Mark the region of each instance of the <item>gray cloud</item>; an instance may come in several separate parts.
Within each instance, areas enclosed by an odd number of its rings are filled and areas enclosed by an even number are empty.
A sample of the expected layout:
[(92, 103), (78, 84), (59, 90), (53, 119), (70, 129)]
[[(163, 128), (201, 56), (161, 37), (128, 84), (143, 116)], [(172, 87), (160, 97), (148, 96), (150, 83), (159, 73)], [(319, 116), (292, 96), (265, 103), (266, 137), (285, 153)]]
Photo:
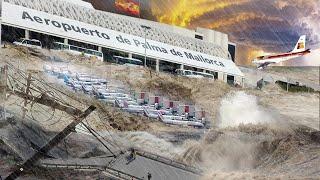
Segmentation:
[[(198, 26), (209, 27), (213, 24), (221, 24), (221, 26), (213, 26), (218, 30), (228, 33), (232, 40), (243, 45), (254, 46), (267, 51), (286, 51), (292, 48), (300, 35), (305, 34), (307, 35), (307, 43), (311, 46), (318, 45), (320, 40), (319, 29), (320, 16), (319, 12), (320, 7), (319, 3), (315, 3), (317, 0), (302, 1), (298, 0), (288, 0), (284, 1), (280, 0), (276, 0), (272, 1), (268, 0), (260, 0), (258, 1), (250, 1), (246, 3), (227, 7), (227, 8), (216, 11), (208, 12), (197, 18), (192, 20), (190, 27), (194, 27)], [(243, 21), (236, 21), (237, 17), (243, 15)], [(235, 22), (230, 24), (222, 23), (226, 21)], [(246, 19), (245, 15), (250, 15), (254, 14), (250, 17)]]

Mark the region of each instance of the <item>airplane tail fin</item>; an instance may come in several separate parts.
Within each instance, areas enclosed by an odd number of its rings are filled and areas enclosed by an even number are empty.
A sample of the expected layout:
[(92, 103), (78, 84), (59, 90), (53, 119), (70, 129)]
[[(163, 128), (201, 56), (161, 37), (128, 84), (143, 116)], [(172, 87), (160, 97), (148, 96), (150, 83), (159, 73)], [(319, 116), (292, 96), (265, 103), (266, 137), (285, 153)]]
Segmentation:
[(306, 35), (301, 35), (303, 36), (300, 36), (299, 40), (296, 45), (292, 52), (300, 52), (305, 51), (306, 45), (305, 41), (306, 43)]

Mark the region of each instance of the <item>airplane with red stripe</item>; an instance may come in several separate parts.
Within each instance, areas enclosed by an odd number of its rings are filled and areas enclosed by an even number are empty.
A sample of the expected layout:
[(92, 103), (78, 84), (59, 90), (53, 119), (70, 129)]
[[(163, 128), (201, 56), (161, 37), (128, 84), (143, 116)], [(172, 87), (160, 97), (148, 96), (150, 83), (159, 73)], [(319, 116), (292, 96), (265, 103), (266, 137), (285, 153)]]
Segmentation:
[(263, 69), (272, 64), (276, 64), (285, 61), (295, 58), (303, 56), (312, 52), (308, 48), (306, 51), (305, 47), (306, 35), (304, 35), (300, 37), (295, 47), (291, 52), (279, 54), (272, 55), (260, 56), (255, 59), (254, 59), (253, 63), (256, 64), (258, 69)]

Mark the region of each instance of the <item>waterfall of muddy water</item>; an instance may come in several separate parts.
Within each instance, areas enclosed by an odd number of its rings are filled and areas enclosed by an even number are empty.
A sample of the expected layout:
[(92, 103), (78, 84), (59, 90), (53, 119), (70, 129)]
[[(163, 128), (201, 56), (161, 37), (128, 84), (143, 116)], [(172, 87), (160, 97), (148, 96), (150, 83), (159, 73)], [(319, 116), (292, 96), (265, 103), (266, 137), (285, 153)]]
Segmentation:
[(272, 121), (271, 115), (264, 110), (260, 105), (259, 107), (257, 96), (249, 95), (244, 92), (234, 92), (236, 93), (231, 93), (226, 97), (222, 100), (220, 108), (218, 124), (217, 124), (219, 128), (236, 127), (240, 125), (255, 124), (262, 124), (267, 123)]
[[(268, 126), (273, 123), (273, 116), (262, 107), (259, 104), (256, 96), (246, 94), (245, 92), (234, 92), (229, 94), (221, 101), (217, 125), (218, 129), (209, 131), (201, 141), (190, 143), (188, 148), (181, 158), (181, 160), (189, 164), (196, 165), (205, 169), (208, 173), (221, 171), (223, 172), (244, 171), (252, 169), (256, 166), (257, 149), (261, 141), (268, 141), (272, 139), (268, 133)], [(256, 131), (262, 133), (255, 136)], [(241, 132), (243, 131), (248, 131), (252, 133)]]
[[(222, 101), (220, 111), (220, 121), (218, 126), (222, 133), (220, 134), (216, 131), (209, 132), (200, 140), (191, 139), (184, 142), (183, 145), (176, 145), (147, 132), (123, 132), (116, 135), (125, 140), (127, 140), (122, 143), (127, 146), (133, 146), (171, 158), (180, 160), (189, 164), (216, 170), (230, 170), (249, 169), (254, 166), (255, 152), (258, 140), (260, 142), (260, 136), (256, 137), (238, 131), (238, 126), (242, 125), (246, 126), (264, 124), (272, 121), (272, 117), (259, 105), (256, 97), (242, 92), (228, 94)], [(235, 128), (235, 130), (224, 130), (224, 128), (230, 128), (228, 127)], [(263, 139), (267, 139), (267, 137), (263, 137)]]
[(117, 135), (120, 136), (122, 140), (126, 140), (122, 142), (125, 145), (131, 147), (129, 146), (140, 148), (146, 151), (147, 151), (161, 155), (166, 157), (175, 159), (176, 156), (183, 153), (186, 149), (180, 146), (177, 146), (173, 144), (172, 143), (158, 137), (147, 132), (123, 132)]

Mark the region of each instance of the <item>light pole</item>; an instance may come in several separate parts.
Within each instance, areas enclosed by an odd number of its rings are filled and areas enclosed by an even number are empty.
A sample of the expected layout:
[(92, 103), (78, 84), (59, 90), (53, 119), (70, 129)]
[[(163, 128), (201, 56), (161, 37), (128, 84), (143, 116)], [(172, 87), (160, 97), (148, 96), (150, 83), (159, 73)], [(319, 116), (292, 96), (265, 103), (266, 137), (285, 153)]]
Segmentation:
[(147, 49), (146, 50), (147, 45), (146, 47), (147, 41), (146, 36), (147, 32), (147, 28), (149, 31), (151, 28), (151, 27), (143, 25), (140, 26), (144, 29), (145, 35), (145, 58), (144, 65), (145, 69), (147, 66), (146, 61), (147, 63), (147, 51), (146, 53)]

